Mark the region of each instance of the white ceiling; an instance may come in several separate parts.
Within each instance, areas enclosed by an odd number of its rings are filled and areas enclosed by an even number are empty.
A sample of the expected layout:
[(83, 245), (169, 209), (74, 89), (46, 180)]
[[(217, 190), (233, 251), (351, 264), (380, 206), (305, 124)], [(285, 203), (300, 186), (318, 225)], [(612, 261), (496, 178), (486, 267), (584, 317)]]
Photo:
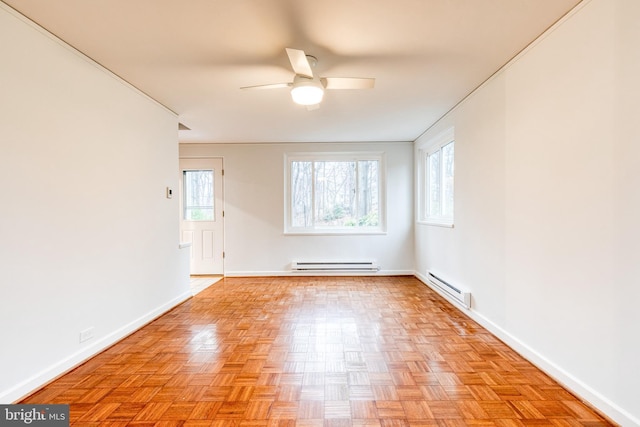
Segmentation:
[[(9, 5), (177, 113), (181, 122), (192, 130), (180, 132), (180, 142), (413, 141), (439, 118), (579, 2), (578, 0), (147, 0), (3, 0)], [(285, 51), (286, 47), (301, 49), (318, 58), (317, 72), (323, 76), (346, 77), (376, 77), (376, 84), (373, 90), (328, 91), (320, 109), (308, 111), (292, 102), (288, 89), (245, 91), (238, 89), (245, 86), (292, 81), (293, 75)]]

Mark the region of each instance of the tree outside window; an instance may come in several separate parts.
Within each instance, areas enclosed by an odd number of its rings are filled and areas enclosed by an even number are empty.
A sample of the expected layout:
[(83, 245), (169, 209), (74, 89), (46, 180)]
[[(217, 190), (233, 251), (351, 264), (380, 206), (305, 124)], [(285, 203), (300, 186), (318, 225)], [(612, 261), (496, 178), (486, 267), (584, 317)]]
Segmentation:
[(427, 147), (419, 150), (420, 156), (419, 171), (421, 178), (419, 192), (420, 199), (418, 217), (420, 222), (437, 225), (452, 226), (454, 214), (454, 148), (453, 131), (449, 130), (434, 141), (427, 143)]
[(381, 157), (371, 158), (355, 158), (343, 159), (339, 155), (304, 158), (290, 157), (288, 163), (289, 183), (289, 216), (288, 227), (289, 231), (325, 231), (329, 230), (348, 231), (381, 231)]

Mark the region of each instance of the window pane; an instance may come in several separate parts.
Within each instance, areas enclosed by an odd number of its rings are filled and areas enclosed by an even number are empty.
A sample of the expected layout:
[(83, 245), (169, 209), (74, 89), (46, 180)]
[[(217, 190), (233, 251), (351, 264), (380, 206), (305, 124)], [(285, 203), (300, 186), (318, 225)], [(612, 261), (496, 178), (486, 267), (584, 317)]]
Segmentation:
[(213, 184), (214, 176), (213, 170), (193, 170), (189, 171), (183, 171), (184, 198), (183, 202), (184, 210), (184, 219), (188, 221), (209, 221), (214, 220), (214, 182)]
[(440, 167), (440, 151), (438, 151), (428, 156), (429, 191), (428, 214), (430, 216), (440, 216), (441, 210), (441, 206), (440, 202), (441, 198)]
[(358, 211), (357, 226), (379, 226), (379, 175), (378, 166), (379, 162), (376, 160), (367, 160), (365, 161), (358, 161), (358, 173), (359, 177), (358, 190)]
[(442, 199), (442, 216), (449, 218), (453, 218), (454, 188), (454, 143), (452, 142), (442, 147), (442, 192), (443, 190)]
[(429, 175), (429, 155), (425, 152), (421, 152), (420, 165), (419, 164), (421, 181), (420, 186), (419, 214), (419, 220), (426, 220), (428, 217), (429, 195), (429, 182), (430, 184)]
[(335, 226), (351, 226), (356, 225), (354, 215), (355, 211), (356, 163), (352, 161), (314, 161), (315, 177), (315, 225), (320, 227)]
[(357, 153), (338, 153), (334, 155), (307, 155), (296, 159), (292, 158), (287, 162), (288, 184), (287, 222), (285, 226), (285, 231), (297, 233), (341, 233), (366, 228), (366, 232), (379, 232), (383, 221), (381, 199), (384, 183), (381, 173), (383, 163), (377, 153), (359, 157)]
[(291, 164), (291, 215), (292, 213), (291, 223), (293, 227), (308, 227), (312, 225), (312, 162), (293, 161)]

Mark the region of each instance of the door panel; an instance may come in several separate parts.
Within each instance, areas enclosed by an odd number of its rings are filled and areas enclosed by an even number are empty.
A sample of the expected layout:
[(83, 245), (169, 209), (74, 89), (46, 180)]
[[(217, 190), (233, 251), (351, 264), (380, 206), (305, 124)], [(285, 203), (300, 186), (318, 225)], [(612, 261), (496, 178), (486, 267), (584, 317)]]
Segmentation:
[(209, 260), (214, 259), (214, 248), (215, 244), (214, 239), (214, 230), (202, 230), (202, 245), (203, 259)]
[(224, 241), (223, 212), (223, 187), (222, 158), (207, 158), (205, 159), (180, 159), (180, 198), (181, 236), (183, 242), (191, 242), (191, 274), (198, 275), (223, 274), (224, 270), (223, 259)]

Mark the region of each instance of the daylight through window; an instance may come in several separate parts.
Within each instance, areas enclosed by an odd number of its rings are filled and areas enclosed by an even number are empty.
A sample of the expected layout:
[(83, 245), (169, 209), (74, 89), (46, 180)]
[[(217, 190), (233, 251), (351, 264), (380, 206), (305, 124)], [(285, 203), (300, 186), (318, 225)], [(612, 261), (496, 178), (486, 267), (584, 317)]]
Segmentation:
[(191, 221), (209, 221), (214, 220), (214, 196), (213, 192), (214, 184), (214, 171), (210, 170), (185, 170), (183, 173), (183, 210), (184, 208), (183, 216), (184, 220)]
[(454, 149), (453, 132), (448, 132), (444, 137), (438, 138), (437, 142), (432, 144), (428, 148), (420, 150), (420, 162), (419, 166), (421, 177), (421, 202), (419, 208), (419, 217), (421, 222), (452, 226), (454, 214)]
[(344, 156), (335, 156), (289, 157), (289, 171), (288, 222), (287, 227), (288, 231), (301, 232), (336, 231), (340, 232), (359, 231), (382, 231), (381, 198), (381, 156), (376, 157), (340, 158)]

